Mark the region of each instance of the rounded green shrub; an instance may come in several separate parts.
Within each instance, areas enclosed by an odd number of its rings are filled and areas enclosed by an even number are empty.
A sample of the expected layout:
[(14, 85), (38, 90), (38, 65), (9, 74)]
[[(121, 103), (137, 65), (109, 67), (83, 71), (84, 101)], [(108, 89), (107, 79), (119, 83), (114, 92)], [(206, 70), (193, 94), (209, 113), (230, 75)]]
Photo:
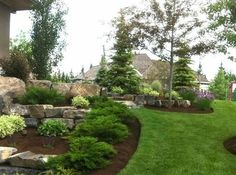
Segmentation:
[(88, 108), (90, 103), (89, 102), (87, 99), (81, 96), (77, 96), (73, 98), (72, 101), (72, 105), (78, 107), (84, 108)]
[(65, 123), (59, 120), (47, 119), (49, 120), (44, 121), (38, 128), (38, 133), (41, 135), (50, 137), (55, 136), (62, 136), (68, 133), (69, 131)]
[(87, 172), (91, 170), (102, 168), (106, 166), (110, 163), (109, 159), (115, 155), (116, 153), (112, 145), (109, 144), (104, 142), (99, 142), (97, 138), (91, 137), (80, 137), (78, 138), (73, 138), (69, 140), (70, 144), (70, 151), (62, 155), (56, 156), (58, 157), (49, 158), (49, 160), (46, 166), (50, 169), (55, 169), (59, 166), (63, 167), (67, 169), (71, 169), (71, 168), (81, 172)]
[(25, 123), (24, 118), (18, 115), (4, 115), (0, 116), (0, 138), (3, 138), (7, 136), (10, 136), (17, 132), (21, 131), (26, 127)]
[[(172, 99), (174, 100), (178, 100), (182, 99), (177, 91), (171, 91)], [(165, 98), (169, 98), (169, 94), (168, 91), (165, 95)]]
[(84, 136), (90, 136), (98, 138), (100, 141), (104, 141), (110, 143), (117, 143), (122, 141), (128, 137), (128, 127), (120, 122), (115, 116), (99, 116), (94, 119), (89, 119), (84, 122), (84, 123), (77, 125), (74, 132), (73, 133), (74, 136), (79, 136), (77, 137)]
[(112, 91), (113, 93), (122, 94), (124, 93), (124, 90), (120, 87), (114, 86), (116, 87), (112, 87)]
[(160, 93), (162, 92), (162, 85), (159, 80), (156, 80), (152, 82), (151, 87), (152, 89)]
[(28, 87), (25, 95), (19, 97), (18, 100), (21, 104), (28, 105), (28, 104), (32, 105), (39, 104), (48, 104), (55, 105), (64, 104), (65, 102), (65, 96), (61, 94), (56, 90), (54, 89), (50, 89), (35, 87)]

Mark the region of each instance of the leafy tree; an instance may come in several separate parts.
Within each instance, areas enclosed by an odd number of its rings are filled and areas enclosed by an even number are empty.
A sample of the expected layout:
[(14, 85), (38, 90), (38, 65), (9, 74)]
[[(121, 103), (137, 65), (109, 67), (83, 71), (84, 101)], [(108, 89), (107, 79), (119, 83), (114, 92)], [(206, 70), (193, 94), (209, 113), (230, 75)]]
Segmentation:
[(101, 59), (100, 66), (100, 68), (96, 76), (95, 82), (99, 85), (103, 87), (107, 87), (107, 80), (108, 82), (107, 77), (108, 70), (107, 63), (105, 56), (103, 55)]
[(175, 90), (187, 89), (196, 87), (195, 79), (196, 81), (196, 79), (194, 71), (189, 67), (189, 64), (191, 64), (191, 60), (188, 58), (180, 58), (175, 64), (174, 77), (173, 82), (173, 86)]
[(133, 59), (132, 49), (133, 47), (130, 38), (129, 28), (128, 28), (125, 17), (122, 11), (120, 11), (120, 16), (114, 20), (114, 25), (116, 29), (115, 38), (116, 41), (114, 45), (115, 54), (112, 58), (111, 57), (112, 61), (110, 68), (108, 72), (108, 89), (111, 90), (113, 86), (114, 87), (119, 87), (124, 90), (125, 93), (135, 93), (137, 92), (139, 88), (139, 84), (140, 80), (137, 74), (132, 65), (132, 57)]
[(33, 0), (32, 13), (33, 27), (31, 35), (32, 41), (32, 48), (33, 60), (34, 64), (33, 71), (36, 75), (38, 79), (43, 79), (47, 77), (52, 71), (52, 67), (57, 66), (58, 62), (62, 59), (63, 55), (62, 54), (62, 50), (66, 44), (61, 40), (60, 35), (64, 29), (65, 25), (65, 21), (63, 17), (68, 12), (64, 8), (64, 4), (59, 0), (38, 0), (34, 1)]
[[(175, 58), (182, 58), (187, 57), (189, 58), (193, 55), (198, 55), (211, 49), (212, 45), (209, 41), (203, 41), (200, 33), (203, 22), (197, 18), (196, 5), (192, 1), (186, 0), (164, 0), (162, 4), (159, 3), (155, 0), (147, 0), (146, 8), (141, 9), (135, 8), (130, 8), (126, 9), (126, 13), (129, 17), (131, 25), (132, 31), (132, 41), (136, 46), (150, 51), (157, 56), (164, 60), (169, 62), (170, 65), (169, 70), (169, 101), (173, 97), (171, 96), (173, 76), (173, 66)], [(193, 33), (198, 33), (196, 38)]]
[[(236, 47), (236, 32), (235, 28), (236, 22), (236, 11), (235, 9), (236, 5), (236, 1), (234, 0), (218, 0), (217, 2), (213, 3), (209, 6), (208, 11), (209, 17), (212, 22), (209, 29), (217, 31), (214, 33), (217, 37), (217, 40), (222, 42), (219, 45), (219, 51), (224, 52), (222, 53), (227, 53), (229, 47)], [(228, 57), (232, 60), (236, 61), (236, 59), (232, 56)]]
[(223, 100), (227, 98), (228, 84), (228, 82), (226, 78), (224, 69), (221, 67), (220, 67), (218, 72), (214, 79), (211, 83), (209, 87), (209, 90), (214, 93), (214, 94), (216, 98), (216, 99), (220, 99)]
[(231, 72), (226, 72), (225, 77), (226, 75), (226, 78), (229, 82), (236, 81), (236, 75)]

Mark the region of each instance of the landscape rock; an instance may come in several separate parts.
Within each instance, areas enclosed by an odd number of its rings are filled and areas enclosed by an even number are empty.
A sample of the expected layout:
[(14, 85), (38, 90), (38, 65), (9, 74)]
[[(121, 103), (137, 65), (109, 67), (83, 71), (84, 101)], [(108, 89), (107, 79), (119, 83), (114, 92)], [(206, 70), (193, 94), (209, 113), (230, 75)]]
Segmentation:
[[(50, 118), (50, 121), (52, 119), (52, 120), (56, 120), (64, 122), (69, 129), (73, 129), (75, 125), (75, 123), (73, 119), (58, 118), (54, 118)], [(49, 120), (49, 119), (42, 119), (42, 122)]]
[(135, 103), (138, 105), (144, 105), (145, 100), (145, 96), (143, 95), (136, 95), (135, 98)]
[(115, 101), (123, 104), (124, 104), (129, 108), (138, 108), (138, 106), (132, 101)]
[(63, 114), (63, 118), (67, 118), (72, 119), (76, 118), (77, 119), (83, 119), (85, 116), (88, 111), (89, 113), (89, 110), (83, 109), (78, 109), (74, 110), (65, 110)]
[[(163, 106), (163, 107), (168, 108), (169, 106), (169, 100), (162, 100), (161, 102)], [(171, 100), (171, 107), (174, 105), (175, 101), (173, 100)]]
[(68, 106), (64, 106), (66, 107), (56, 107), (45, 109), (45, 113), (47, 118), (56, 117), (62, 117), (64, 112), (64, 111), (69, 110), (76, 110), (76, 108), (74, 107)]
[(188, 100), (183, 100), (182, 105), (184, 108), (189, 108), (191, 106), (191, 102)]
[(51, 89), (52, 85), (52, 82), (47, 80), (30, 80), (27, 82), (27, 86), (30, 87), (37, 87), (42, 88)]
[(12, 147), (0, 147), (0, 163), (2, 163), (6, 162), (6, 161), (13, 153), (17, 152), (17, 149)]
[(0, 95), (4, 96), (8, 96), (14, 99), (15, 98), (19, 96), (24, 95), (26, 91), (25, 87), (25, 83), (21, 80), (17, 78), (11, 77), (6, 77), (0, 76)]
[(156, 97), (154, 96), (147, 96), (145, 97), (146, 101), (146, 104), (150, 106), (155, 106), (156, 102)]
[(1, 112), (0, 113), (9, 114), (10, 112), (10, 107), (12, 104), (13, 99), (9, 96), (5, 95), (0, 95), (1, 99), (1, 105), (0, 103), (1, 108)]
[(31, 119), (32, 118), (44, 118), (45, 116), (45, 110), (47, 109), (51, 109), (54, 107), (51, 105), (28, 105), (30, 114)]
[(15, 104), (11, 104), (10, 107), (9, 113), (7, 114), (17, 114), (23, 116), (29, 116), (30, 115), (29, 111), (29, 107), (27, 105)]
[(39, 120), (35, 118), (24, 118), (26, 126), (28, 127), (32, 127), (37, 128), (39, 124)]
[(68, 97), (74, 97), (79, 95), (80, 96), (99, 96), (100, 94), (101, 87), (97, 86), (99, 85), (91, 84), (87, 84), (75, 83), (73, 84), (72, 85), (70, 91), (68, 95)]
[(21, 167), (30, 168), (37, 168), (35, 169), (42, 167), (44, 163), (48, 161), (48, 158), (53, 156), (54, 155), (50, 155), (36, 154), (32, 152), (28, 151), (20, 153), (19, 153), (9, 157), (8, 160), (11, 166)]
[(129, 101), (134, 101), (134, 95), (129, 94), (125, 94), (124, 96), (124, 100)]
[(52, 85), (52, 89), (54, 89), (61, 93), (61, 94), (65, 95), (69, 94), (72, 84), (73, 83), (53, 83)]
[(155, 106), (159, 107), (163, 107), (161, 106), (163, 105), (161, 100), (156, 100), (155, 105)]

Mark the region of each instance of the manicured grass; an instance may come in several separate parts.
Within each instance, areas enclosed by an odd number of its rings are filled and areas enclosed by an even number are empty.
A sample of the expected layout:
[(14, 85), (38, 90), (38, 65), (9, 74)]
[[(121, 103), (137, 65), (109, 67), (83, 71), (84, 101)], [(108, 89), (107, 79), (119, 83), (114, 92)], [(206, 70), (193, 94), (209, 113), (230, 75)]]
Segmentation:
[(236, 157), (224, 149), (223, 142), (226, 139), (236, 135), (236, 103), (219, 101), (214, 102), (215, 113), (210, 114), (191, 114), (162, 112), (146, 109), (136, 109), (134, 112), (140, 120), (142, 127), (140, 142), (137, 151), (125, 169), (120, 172), (119, 175), (236, 175)]

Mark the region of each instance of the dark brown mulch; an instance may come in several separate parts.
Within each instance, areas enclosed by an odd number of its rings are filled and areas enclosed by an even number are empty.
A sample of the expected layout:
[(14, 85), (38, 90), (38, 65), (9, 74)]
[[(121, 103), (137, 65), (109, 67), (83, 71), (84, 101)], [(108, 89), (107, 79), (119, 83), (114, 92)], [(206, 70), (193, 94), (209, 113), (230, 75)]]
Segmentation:
[(234, 137), (229, 139), (228, 139), (224, 142), (224, 146), (227, 150), (233, 154), (235, 154), (236, 156), (236, 137)]
[(5, 138), (4, 139), (0, 139), (0, 146), (11, 146), (17, 148), (18, 152), (30, 151), (34, 153), (41, 154), (47, 154), (51, 155), (56, 154), (62, 154), (68, 151), (69, 147), (69, 146), (65, 139), (63, 139), (59, 137), (55, 137), (54, 139), (45, 137), (38, 135), (37, 130), (33, 128), (27, 128), (27, 135), (23, 135), (20, 133), (14, 134), (14, 136)]
[(213, 108), (208, 109), (204, 110), (200, 110), (197, 108), (193, 106), (189, 107), (190, 108), (176, 107), (168, 108), (160, 107), (162, 108), (158, 107), (150, 106), (145, 105), (145, 108), (157, 110), (161, 111), (170, 112), (176, 112), (189, 113), (204, 114), (210, 113), (214, 112)]
[(115, 145), (115, 149), (116, 149), (118, 153), (117, 154), (111, 161), (112, 163), (108, 166), (106, 168), (97, 170), (90, 173), (89, 175), (115, 175), (126, 166), (128, 162), (136, 150), (138, 145), (140, 133), (141, 126), (138, 120), (134, 120), (129, 126), (130, 132), (128, 139), (121, 143)]
[[(55, 140), (54, 147), (51, 147), (51, 148), (43, 146), (47, 140), (46, 141), (44, 137), (38, 135), (36, 129), (31, 128), (27, 128), (27, 134), (28, 135), (24, 136), (20, 133), (15, 134), (13, 138), (10, 138), (0, 139), (0, 146), (13, 146), (17, 148), (19, 153), (20, 152), (27, 151), (31, 151), (35, 153), (48, 154), (60, 154), (64, 153), (68, 151), (69, 147), (66, 141), (67, 140), (62, 139), (58, 137)], [(103, 169), (100, 169), (92, 172), (88, 175), (115, 175), (122, 169), (126, 166), (129, 160), (132, 156), (136, 150), (138, 145), (140, 134), (141, 125), (140, 124), (138, 120), (137, 119), (132, 122), (129, 125), (130, 134), (128, 138), (123, 142), (115, 145), (114, 146), (117, 151), (117, 155), (111, 160), (111, 164)]]

